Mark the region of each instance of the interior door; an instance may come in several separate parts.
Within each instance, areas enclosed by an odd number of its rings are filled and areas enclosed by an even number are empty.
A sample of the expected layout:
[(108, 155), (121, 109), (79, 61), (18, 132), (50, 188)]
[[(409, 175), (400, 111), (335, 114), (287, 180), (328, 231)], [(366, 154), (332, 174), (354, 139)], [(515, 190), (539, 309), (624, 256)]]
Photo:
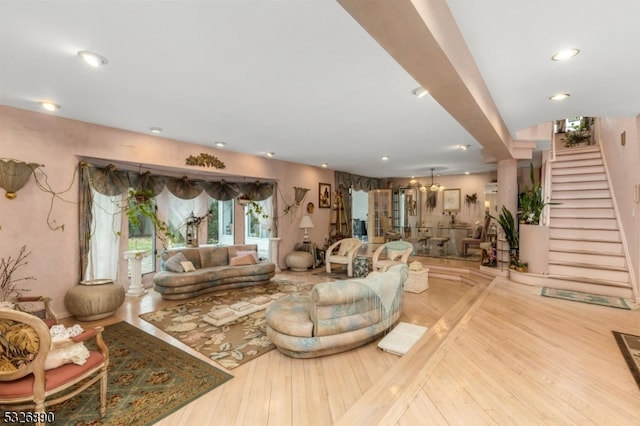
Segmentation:
[(392, 221), (392, 190), (388, 189), (378, 189), (369, 191), (368, 222), (368, 241), (371, 243), (384, 243), (384, 232), (381, 223), (380, 218), (384, 216), (388, 218)]

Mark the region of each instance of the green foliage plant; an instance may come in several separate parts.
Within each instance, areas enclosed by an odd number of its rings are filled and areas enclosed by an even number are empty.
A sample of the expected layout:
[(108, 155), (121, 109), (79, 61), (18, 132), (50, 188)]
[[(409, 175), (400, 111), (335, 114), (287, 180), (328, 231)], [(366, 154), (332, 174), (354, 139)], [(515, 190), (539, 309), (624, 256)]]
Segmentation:
[(519, 264), (519, 233), (515, 219), (511, 211), (504, 206), (502, 206), (501, 212), (498, 218), (490, 215), (492, 219), (496, 220), (503, 230), (505, 238), (510, 248), (510, 255), (512, 264)]
[(129, 188), (128, 200), (125, 207), (125, 211), (130, 225), (137, 229), (142, 225), (141, 217), (148, 217), (153, 224), (155, 229), (157, 238), (162, 242), (163, 248), (167, 248), (176, 236), (171, 232), (167, 223), (158, 218), (156, 208), (153, 197), (152, 191), (137, 191)]
[(536, 225), (540, 224), (541, 215), (543, 210), (546, 205), (556, 204), (558, 203), (545, 203), (543, 199), (543, 192), (540, 182), (535, 183), (534, 168), (533, 163), (530, 163), (530, 186), (526, 186), (524, 192), (520, 194), (519, 201), (521, 210), (520, 219), (521, 223), (531, 224)]

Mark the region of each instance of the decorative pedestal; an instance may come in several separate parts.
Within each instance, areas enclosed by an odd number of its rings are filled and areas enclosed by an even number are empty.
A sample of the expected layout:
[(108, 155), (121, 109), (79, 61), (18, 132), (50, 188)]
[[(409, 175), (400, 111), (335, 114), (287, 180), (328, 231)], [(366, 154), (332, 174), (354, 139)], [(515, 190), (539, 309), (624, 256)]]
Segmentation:
[(354, 258), (353, 269), (353, 277), (366, 277), (369, 273), (369, 258), (366, 256), (357, 256)]
[(126, 294), (132, 296), (141, 296), (147, 293), (147, 292), (142, 285), (141, 263), (143, 258), (149, 255), (149, 252), (145, 250), (131, 250), (123, 253), (124, 259), (129, 260), (130, 274), (131, 272), (130, 286)]
[(294, 272), (304, 272), (313, 265), (313, 258), (310, 252), (302, 251), (293, 251), (286, 256), (285, 261), (290, 270)]
[(404, 286), (404, 290), (408, 292), (417, 293), (421, 293), (429, 288), (428, 283), (428, 276), (429, 268), (424, 268), (419, 270), (409, 270), (409, 276)]
[(80, 321), (93, 321), (111, 316), (122, 304), (125, 298), (124, 288), (116, 284), (111, 280), (90, 280), (88, 281), (82, 281), (81, 284), (72, 288), (66, 293), (64, 301), (67, 310)]
[(275, 272), (277, 273), (281, 272), (279, 265), (279, 243), (282, 238), (276, 237), (270, 237), (269, 240), (269, 258), (271, 262), (275, 264)]

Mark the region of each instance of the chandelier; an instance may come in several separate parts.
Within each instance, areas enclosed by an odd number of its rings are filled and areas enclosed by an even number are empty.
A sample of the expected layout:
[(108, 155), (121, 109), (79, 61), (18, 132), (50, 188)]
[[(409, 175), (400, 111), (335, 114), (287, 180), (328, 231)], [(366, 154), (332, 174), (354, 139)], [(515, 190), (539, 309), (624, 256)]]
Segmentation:
[(437, 191), (441, 188), (440, 184), (434, 182), (434, 176), (433, 174), (434, 168), (431, 168), (431, 182), (430, 186), (422, 185), (418, 189), (422, 192), (433, 191)]

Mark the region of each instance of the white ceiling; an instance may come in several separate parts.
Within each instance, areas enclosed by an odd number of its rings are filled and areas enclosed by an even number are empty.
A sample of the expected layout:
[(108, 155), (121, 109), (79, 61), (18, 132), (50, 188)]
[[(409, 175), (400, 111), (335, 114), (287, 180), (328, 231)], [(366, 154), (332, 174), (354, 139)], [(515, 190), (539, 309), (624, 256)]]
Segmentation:
[[(329, 168), (374, 177), (426, 176), (433, 166), (443, 175), (494, 170), (496, 165), (484, 163), (481, 147), (432, 97), (418, 99), (410, 93), (418, 84), (335, 0), (236, 0), (124, 1), (0, 0), (0, 104), (40, 112), (38, 101), (49, 98), (62, 106), (55, 115), (143, 133), (155, 126), (165, 129), (161, 136), (211, 146), (216, 141), (225, 141), (227, 150), (263, 155), (271, 150), (277, 159), (315, 165), (328, 162)], [(448, 0), (449, 6), (506, 125), (515, 139), (515, 132), (554, 119), (575, 116), (635, 117), (640, 111), (640, 56), (637, 51), (640, 43), (640, 0), (588, 0), (484, 1)], [(99, 69), (89, 68), (75, 55), (78, 50), (94, 50), (109, 59), (108, 65)], [(549, 60), (554, 51), (577, 46), (582, 52), (572, 60), (560, 63)], [(558, 92), (572, 93), (567, 102), (551, 102), (547, 97)], [(468, 152), (453, 149), (456, 145), (471, 145)], [(390, 161), (380, 161), (382, 155), (390, 156)]]

